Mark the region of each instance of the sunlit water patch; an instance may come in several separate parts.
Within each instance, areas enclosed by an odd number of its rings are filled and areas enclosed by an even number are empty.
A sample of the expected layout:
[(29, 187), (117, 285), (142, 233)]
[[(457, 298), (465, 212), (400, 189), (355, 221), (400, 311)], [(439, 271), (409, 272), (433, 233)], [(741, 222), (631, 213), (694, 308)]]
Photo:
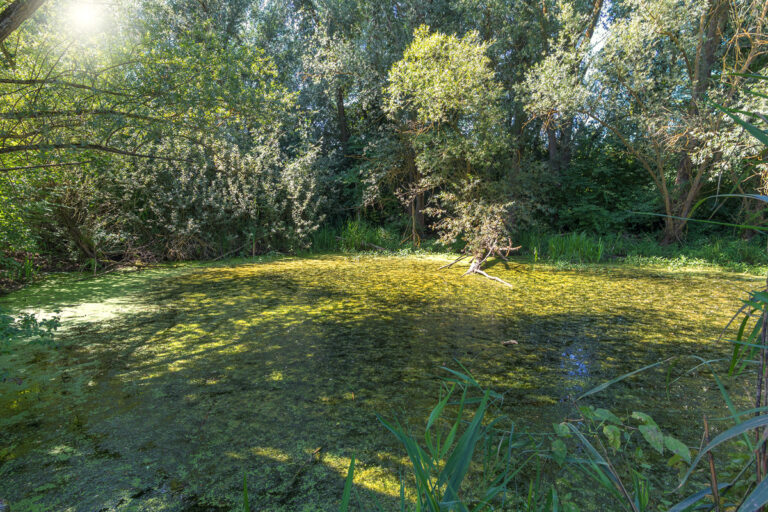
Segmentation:
[[(439, 259), (332, 256), (309, 259), (292, 258), (230, 266), (186, 266), (84, 280), (66, 279), (23, 290), (2, 300), (8, 306), (45, 315), (58, 311), (64, 323), (58, 349), (25, 345), (0, 356), (0, 365), (11, 377), (0, 383), (0, 462), (0, 497), (10, 501), (14, 510), (199, 510), (193, 507), (230, 507), (240, 499), (244, 471), (255, 510), (335, 510), (351, 455), (359, 460), (356, 482), (389, 505), (399, 493), (398, 473), (405, 454), (375, 418), (377, 413), (422, 423), (437, 394), (442, 367), (466, 366), (483, 385), (505, 394), (505, 410), (521, 427), (542, 428), (571, 411), (573, 399), (591, 386), (666, 357), (692, 355), (715, 359), (727, 356), (730, 346), (713, 342), (746, 290), (759, 286), (759, 279), (740, 275), (673, 272), (627, 268), (599, 268), (577, 271), (499, 263), (488, 271), (513, 283), (513, 290), (478, 276), (461, 277), (461, 267), (438, 271)], [(693, 411), (721, 406), (718, 391), (707, 387), (708, 380), (690, 374), (665, 390), (663, 373), (648, 372), (614, 386), (592, 403), (629, 410), (639, 404), (673, 432), (685, 437), (697, 423)]]

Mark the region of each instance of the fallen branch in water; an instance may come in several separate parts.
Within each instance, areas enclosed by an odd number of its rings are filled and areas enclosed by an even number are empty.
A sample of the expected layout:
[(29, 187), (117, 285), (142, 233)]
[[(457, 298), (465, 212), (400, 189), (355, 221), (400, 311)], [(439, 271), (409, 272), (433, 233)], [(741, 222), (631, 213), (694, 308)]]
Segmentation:
[[(478, 255), (472, 256), (468, 270), (462, 276), (473, 274), (478, 274), (491, 280), (496, 281), (513, 289), (513, 285), (506, 281), (497, 277), (488, 274), (481, 268), (490, 256), (496, 256), (506, 261), (510, 252), (520, 250), (521, 246), (514, 247), (510, 246), (502, 248), (494, 246), (489, 249), (481, 259)], [(449, 267), (469, 256), (466, 254), (461, 256), (452, 262), (439, 268), (438, 270)]]
[(509, 283), (497, 277), (493, 276), (491, 276), (485, 272), (481, 270), (478, 270), (474, 272), (487, 278), (498, 282), (507, 286), (511, 288), (513, 288), (513, 286)]

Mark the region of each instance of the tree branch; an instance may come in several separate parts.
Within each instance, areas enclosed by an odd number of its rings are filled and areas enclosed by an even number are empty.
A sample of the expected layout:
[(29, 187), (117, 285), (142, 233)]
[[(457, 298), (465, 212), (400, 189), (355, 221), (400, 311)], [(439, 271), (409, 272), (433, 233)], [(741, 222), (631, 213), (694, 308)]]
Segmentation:
[(0, 78), (0, 84), (25, 85), (44, 85), (48, 84), (53, 85), (59, 85), (74, 88), (88, 90), (99, 93), (127, 97), (131, 97), (131, 94), (102, 89), (90, 86), (87, 85), (53, 79), (16, 79)]
[(143, 154), (97, 144), (87, 143), (57, 143), (55, 144), (43, 144), (19, 145), (0, 148), (0, 155), (28, 151), (60, 149), (92, 150), (104, 152), (126, 156), (173, 161), (191, 162), (191, 160), (153, 155)]

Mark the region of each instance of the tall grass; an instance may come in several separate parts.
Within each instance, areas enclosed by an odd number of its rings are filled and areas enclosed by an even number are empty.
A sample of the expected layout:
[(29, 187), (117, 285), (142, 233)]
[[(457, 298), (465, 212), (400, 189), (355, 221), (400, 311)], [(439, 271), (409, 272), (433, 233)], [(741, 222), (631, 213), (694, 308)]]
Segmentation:
[(636, 265), (661, 265), (673, 267), (698, 267), (715, 266), (739, 272), (762, 272), (768, 265), (768, 252), (766, 252), (766, 240), (764, 236), (756, 236), (749, 240), (733, 237), (715, 235), (703, 236), (694, 236), (681, 243), (664, 246), (659, 244), (656, 234), (636, 235), (632, 236), (619, 233), (607, 236), (599, 236), (582, 233), (560, 234), (549, 234), (538, 232), (525, 232), (518, 236), (517, 241), (523, 248), (523, 252), (532, 260), (541, 260), (553, 263), (563, 262), (574, 263), (596, 263), (611, 260)]
[(599, 263), (603, 258), (605, 247), (601, 238), (595, 239), (584, 233), (571, 233), (566, 235), (559, 235), (550, 237), (547, 242), (547, 255), (550, 260), (557, 261), (563, 261), (581, 263)]
[(346, 252), (395, 251), (409, 247), (401, 243), (400, 236), (396, 230), (390, 227), (374, 226), (363, 220), (348, 220), (345, 224), (338, 226), (324, 226), (314, 234), (311, 248), (313, 252), (321, 253), (326, 252)]

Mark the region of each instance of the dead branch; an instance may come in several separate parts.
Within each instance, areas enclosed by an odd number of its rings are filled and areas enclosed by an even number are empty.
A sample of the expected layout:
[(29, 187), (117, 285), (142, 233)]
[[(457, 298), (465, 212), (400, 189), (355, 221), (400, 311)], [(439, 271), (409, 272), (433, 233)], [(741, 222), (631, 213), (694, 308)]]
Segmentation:
[(465, 255), (462, 255), (458, 258), (452, 262), (442, 266), (437, 270), (441, 270), (445, 268), (449, 268), (455, 264), (456, 263), (467, 257), (466, 253)]
[(485, 272), (481, 270), (476, 270), (475, 273), (479, 274), (487, 278), (498, 282), (507, 286), (511, 288), (513, 288), (513, 286), (509, 283), (497, 277), (493, 276), (491, 276)]

